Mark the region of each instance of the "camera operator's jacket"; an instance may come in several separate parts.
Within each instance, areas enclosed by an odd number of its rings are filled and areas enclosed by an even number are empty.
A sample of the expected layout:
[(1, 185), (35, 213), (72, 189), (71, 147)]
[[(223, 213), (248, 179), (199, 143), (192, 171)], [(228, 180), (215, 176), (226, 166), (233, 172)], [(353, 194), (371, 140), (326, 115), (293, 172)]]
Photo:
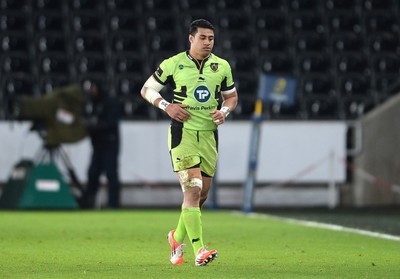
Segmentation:
[(43, 137), (46, 145), (52, 146), (56, 146), (63, 143), (69, 143), (76, 142), (87, 136), (87, 131), (82, 119), (86, 97), (81, 87), (77, 84), (72, 84), (67, 86), (57, 88), (53, 91), (42, 96), (30, 98), (24, 97), (21, 102), (21, 118), (41, 123), (44, 127)]

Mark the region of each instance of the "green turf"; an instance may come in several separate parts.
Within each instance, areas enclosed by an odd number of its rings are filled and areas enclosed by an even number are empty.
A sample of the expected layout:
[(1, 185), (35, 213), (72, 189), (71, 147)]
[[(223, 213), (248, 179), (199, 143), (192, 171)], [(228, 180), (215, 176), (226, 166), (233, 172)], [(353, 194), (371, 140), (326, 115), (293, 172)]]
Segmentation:
[(225, 211), (204, 211), (203, 216), (205, 242), (211, 248), (220, 250), (218, 259), (206, 267), (194, 267), (194, 254), (189, 244), (185, 250), (185, 263), (181, 266), (174, 266), (169, 263), (169, 247), (166, 240), (166, 234), (176, 223), (179, 212), (168, 210), (132, 210), (128, 211), (45, 212), (0, 211), (0, 278), (313, 278), (400, 278), (400, 241), (392, 241), (349, 233), (312, 228), (267, 218), (250, 218), (246, 216)]

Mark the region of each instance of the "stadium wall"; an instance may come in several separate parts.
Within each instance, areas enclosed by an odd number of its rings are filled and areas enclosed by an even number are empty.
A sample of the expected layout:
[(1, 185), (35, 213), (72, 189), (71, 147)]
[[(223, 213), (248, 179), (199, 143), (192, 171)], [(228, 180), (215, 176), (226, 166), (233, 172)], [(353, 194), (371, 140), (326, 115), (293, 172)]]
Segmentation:
[[(400, 205), (400, 194), (395, 191), (396, 184), (400, 184), (400, 123), (399, 119), (400, 113), (400, 94), (397, 94), (373, 110), (360, 120), (362, 127), (363, 134), (362, 139), (363, 145), (362, 152), (354, 158), (354, 164), (357, 168), (354, 176), (353, 194), (354, 204), (358, 206)], [(357, 171), (362, 169), (362, 172)]]

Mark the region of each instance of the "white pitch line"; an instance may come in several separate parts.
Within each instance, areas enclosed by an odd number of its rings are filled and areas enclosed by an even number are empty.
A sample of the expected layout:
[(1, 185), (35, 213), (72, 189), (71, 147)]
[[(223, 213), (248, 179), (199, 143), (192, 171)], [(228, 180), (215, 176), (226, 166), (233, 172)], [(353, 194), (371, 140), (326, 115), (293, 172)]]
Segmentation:
[(292, 218), (280, 217), (267, 214), (253, 213), (245, 214), (246, 213), (241, 213), (250, 217), (256, 217), (264, 219), (275, 219), (283, 221), (288, 223), (297, 224), (309, 227), (320, 228), (327, 229), (335, 231), (341, 231), (354, 233), (388, 240), (400, 241), (400, 237), (398, 236), (387, 234), (370, 231), (346, 227), (338, 225), (313, 221), (309, 221), (294, 219)]

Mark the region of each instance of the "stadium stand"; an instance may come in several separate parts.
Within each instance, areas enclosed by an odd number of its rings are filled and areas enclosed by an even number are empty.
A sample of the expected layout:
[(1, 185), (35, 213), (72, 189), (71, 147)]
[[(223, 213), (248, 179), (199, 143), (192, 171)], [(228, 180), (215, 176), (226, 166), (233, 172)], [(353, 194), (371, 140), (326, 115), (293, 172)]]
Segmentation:
[(400, 4), (394, 0), (225, 0), (143, 0), (139, 1), (119, 0), (62, 0), (58, 1), (0, 0), (0, 97), (0, 117), (5, 116), (2, 112), (7, 96), (14, 94), (41, 94), (64, 82), (78, 82), (87, 76), (105, 77), (111, 92), (124, 100), (123, 114), (126, 119), (156, 120), (164, 117), (162, 113), (155, 111), (140, 99), (139, 92), (141, 85), (164, 58), (187, 48), (187, 27), (192, 20), (200, 17), (208, 19), (215, 24), (217, 37), (214, 52), (230, 61), (240, 93), (238, 109), (232, 115), (232, 119), (247, 119), (251, 117), (257, 93), (258, 75), (263, 72), (271, 74), (283, 74), (297, 77), (298, 83), (295, 106), (290, 108), (272, 105), (267, 109), (271, 119), (355, 119), (381, 103), (393, 94), (392, 85), (396, 83), (400, 69), (399, 12)]

